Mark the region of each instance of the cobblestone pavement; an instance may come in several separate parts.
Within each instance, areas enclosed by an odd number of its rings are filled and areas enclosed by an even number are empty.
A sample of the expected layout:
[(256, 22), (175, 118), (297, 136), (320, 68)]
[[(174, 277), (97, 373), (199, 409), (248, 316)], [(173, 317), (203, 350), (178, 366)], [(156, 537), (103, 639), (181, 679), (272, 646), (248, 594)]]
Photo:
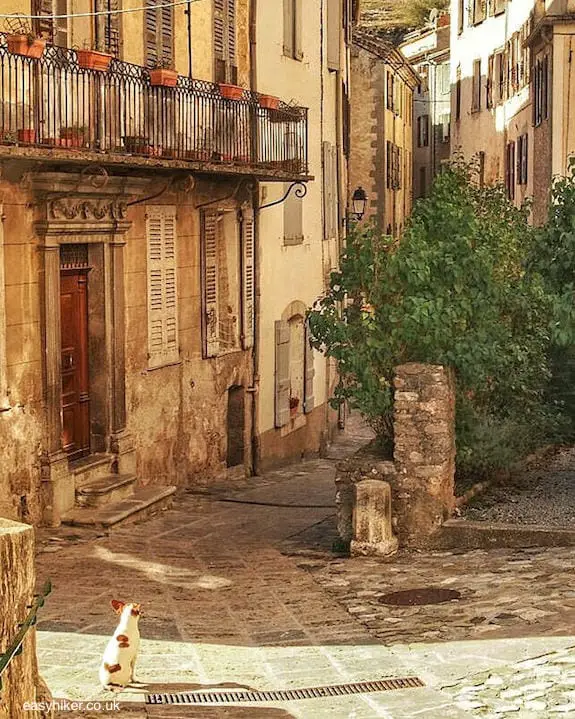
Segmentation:
[[(404, 554), (391, 561), (337, 558), (329, 551), (333, 532), (334, 459), (302, 463), (240, 484), (234, 493), (217, 487), (207, 493), (182, 495), (174, 508), (142, 524), (118, 529), (107, 536), (66, 532), (41, 532), (38, 562), (39, 583), (50, 577), (54, 587), (37, 626), (40, 668), (55, 697), (88, 700), (111, 699), (97, 686), (97, 670), (104, 647), (115, 625), (108, 601), (114, 597), (143, 603), (142, 644), (136, 672), (140, 684), (119, 695), (131, 719), (180, 717), (329, 718), (447, 719), (470, 716), (496, 716), (502, 705), (520, 705), (513, 716), (548, 716), (525, 702), (544, 701), (533, 688), (523, 704), (503, 692), (513, 691), (517, 674), (523, 683), (540, 684), (519, 661), (552, 652), (542, 665), (555, 669), (552, 699), (556, 708), (570, 704), (571, 654), (559, 654), (575, 642), (572, 628), (575, 617), (575, 588), (572, 584), (572, 551), (567, 549), (454, 553)], [(425, 680), (426, 688), (241, 707), (144, 707), (144, 692), (167, 692), (244, 687), (262, 690), (321, 686), (415, 675)], [(457, 589), (463, 594), (458, 602), (422, 607), (385, 607), (377, 601), (381, 592), (432, 585)], [(330, 451), (332, 459), (354, 450), (366, 437), (360, 433), (348, 435)], [(94, 718), (103, 714), (62, 712), (60, 716)], [(486, 713), (492, 692), (499, 703)]]

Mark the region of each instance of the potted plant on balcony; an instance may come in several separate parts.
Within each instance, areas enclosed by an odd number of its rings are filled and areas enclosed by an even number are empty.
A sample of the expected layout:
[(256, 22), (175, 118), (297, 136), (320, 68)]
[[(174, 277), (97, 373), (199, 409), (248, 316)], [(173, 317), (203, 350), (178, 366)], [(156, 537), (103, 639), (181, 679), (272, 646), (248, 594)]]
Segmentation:
[(81, 49), (73, 48), (75, 49), (78, 65), (82, 68), (102, 72), (108, 71), (112, 57), (111, 53), (104, 52), (100, 50), (95, 50), (87, 46)]
[(162, 59), (157, 61), (156, 65), (149, 70), (150, 82), (152, 86), (175, 87), (177, 84), (178, 74), (170, 60)]
[(298, 397), (290, 397), (289, 402), (290, 411), (290, 415), (291, 417), (295, 417), (298, 413), (299, 403), (300, 401)]
[(149, 137), (135, 135), (137, 136), (124, 136), (123, 139), (126, 152), (133, 154), (150, 155), (152, 149), (150, 143)]
[(262, 108), (273, 110), (278, 110), (280, 101), (279, 98), (270, 95), (260, 94), (259, 97), (259, 103)]
[(41, 57), (45, 49), (46, 41), (34, 35), (31, 30), (30, 25), (23, 19), (18, 17), (8, 18), (6, 23), (7, 31), (6, 39), (8, 51), (11, 53), (37, 59)]
[(60, 145), (67, 147), (83, 147), (85, 144), (85, 137), (87, 133), (87, 128), (83, 126), (65, 126), (60, 128)]
[(226, 83), (219, 83), (219, 87), (221, 96), (227, 99), (237, 101), (242, 99), (244, 92), (244, 88), (232, 84)]
[(32, 144), (36, 142), (36, 133), (35, 129), (31, 128), (19, 128), (17, 134), (18, 142), (24, 144)]

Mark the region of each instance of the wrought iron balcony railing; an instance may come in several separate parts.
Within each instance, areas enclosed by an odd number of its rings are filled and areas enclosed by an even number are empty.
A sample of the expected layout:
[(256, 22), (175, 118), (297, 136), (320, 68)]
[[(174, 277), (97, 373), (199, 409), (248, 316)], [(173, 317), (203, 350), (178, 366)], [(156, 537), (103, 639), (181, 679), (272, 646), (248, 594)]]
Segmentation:
[(240, 99), (228, 99), (222, 95), (219, 85), (178, 75), (176, 87), (152, 86), (148, 69), (111, 58), (108, 70), (88, 69), (81, 66), (76, 50), (47, 45), (39, 59), (11, 52), (4, 35), (0, 35), (0, 143), (62, 149), (72, 152), (95, 151), (102, 153), (243, 166), (252, 171), (264, 170), (295, 175), (306, 175), (308, 170), (307, 109), (280, 102), (269, 108), (259, 94), (244, 90)]

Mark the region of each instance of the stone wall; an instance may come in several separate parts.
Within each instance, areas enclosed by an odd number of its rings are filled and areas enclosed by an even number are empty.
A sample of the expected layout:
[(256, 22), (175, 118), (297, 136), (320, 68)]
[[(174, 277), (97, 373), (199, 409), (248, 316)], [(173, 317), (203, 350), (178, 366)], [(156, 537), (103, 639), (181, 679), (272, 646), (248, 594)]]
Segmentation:
[[(26, 618), (33, 596), (35, 580), (34, 549), (34, 536), (32, 527), (0, 518), (0, 653), (4, 652), (18, 630), (18, 624)], [(24, 640), (22, 653), (14, 658), (2, 678), (3, 686), (0, 696), (0, 719), (29, 719), (40, 716), (37, 711), (24, 711), (24, 702), (41, 701), (37, 691), (39, 683), (36, 655), (36, 642), (35, 629), (31, 627)]]
[[(440, 366), (411, 363), (396, 367), (394, 407), (394, 425), (395, 445), (393, 462), (379, 454), (377, 445), (373, 443), (338, 465), (336, 477), (336, 503), (338, 510), (338, 533), (343, 543), (359, 541), (354, 532), (354, 522), (357, 496), (364, 494), (357, 487), (368, 480), (377, 480), (388, 484), (391, 489), (391, 524), (401, 546), (425, 546), (452, 512), (455, 506), (454, 484), (455, 464), (455, 405), (452, 371)], [(389, 513), (383, 510), (379, 519), (385, 534), (384, 525), (389, 524)]]

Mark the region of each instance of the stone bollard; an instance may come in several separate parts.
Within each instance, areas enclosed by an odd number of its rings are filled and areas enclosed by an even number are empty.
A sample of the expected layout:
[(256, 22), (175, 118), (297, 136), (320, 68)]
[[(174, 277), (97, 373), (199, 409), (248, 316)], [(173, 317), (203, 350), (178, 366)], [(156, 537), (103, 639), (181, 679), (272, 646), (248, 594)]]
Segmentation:
[(351, 556), (387, 556), (396, 552), (398, 547), (398, 541), (392, 531), (391, 500), (391, 488), (388, 483), (380, 480), (368, 479), (356, 484), (354, 488), (355, 499), (353, 513), (353, 537), (350, 547)]
[(450, 370), (442, 366), (411, 363), (396, 367), (394, 407), (394, 455), (396, 475), (393, 487), (394, 514), (397, 518), (397, 529), (401, 545), (425, 546), (452, 512), (455, 506), (454, 484), (455, 466), (455, 397), (453, 376)]
[[(18, 624), (24, 621), (27, 616), (34, 592), (35, 578), (34, 534), (33, 527), (9, 520), (0, 518), (0, 652), (4, 652), (18, 630)], [(27, 634), (22, 645), (22, 653), (14, 658), (3, 676), (3, 685), (0, 695), (0, 719), (31, 719), (46, 715), (26, 706), (26, 702), (37, 702), (40, 697), (39, 689), (42, 685), (38, 673), (35, 630), (32, 626)], [(46, 698), (44, 690), (42, 698)]]

